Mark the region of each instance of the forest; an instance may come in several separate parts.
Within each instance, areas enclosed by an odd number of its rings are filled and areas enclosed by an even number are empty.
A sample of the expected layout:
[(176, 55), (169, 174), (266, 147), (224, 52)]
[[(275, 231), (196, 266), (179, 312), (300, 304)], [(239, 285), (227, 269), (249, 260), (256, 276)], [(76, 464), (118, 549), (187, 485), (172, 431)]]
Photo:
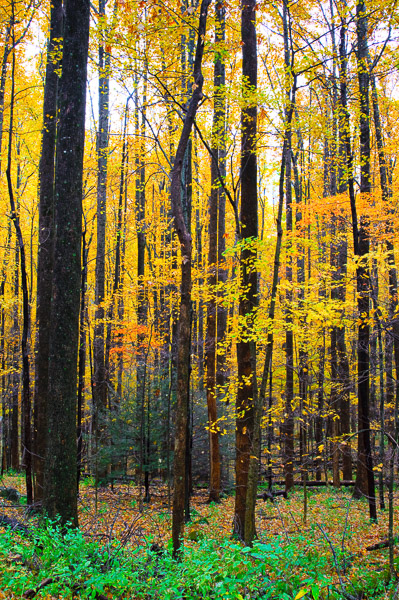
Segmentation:
[(0, 0), (0, 385), (1, 391), (0, 598), (287, 599), (399, 599), (399, 556), (397, 551), (399, 408), (398, 202), (399, 8), (394, 0)]

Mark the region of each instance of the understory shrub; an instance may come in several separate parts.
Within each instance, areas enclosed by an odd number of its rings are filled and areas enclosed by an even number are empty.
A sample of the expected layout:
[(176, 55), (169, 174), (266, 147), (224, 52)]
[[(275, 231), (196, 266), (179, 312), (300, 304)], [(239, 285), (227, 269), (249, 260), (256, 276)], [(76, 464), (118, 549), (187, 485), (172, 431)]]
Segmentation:
[[(337, 599), (345, 597), (333, 584), (331, 557), (319, 553), (309, 540), (291, 538), (290, 543), (277, 537), (270, 542), (258, 541), (249, 549), (229, 539), (221, 541), (203, 538), (186, 546), (182, 560), (178, 562), (172, 558), (171, 548), (122, 547), (118, 542), (110, 540), (104, 545), (85, 536), (80, 530), (72, 529), (63, 534), (60, 525), (48, 522), (34, 530), (31, 537), (25, 538), (7, 530), (0, 536), (0, 560), (3, 566), (0, 576), (0, 589), (21, 599), (28, 589), (36, 591), (35, 598), (55, 597), (60, 598), (97, 598), (106, 597), (130, 599), (188, 600), (195, 599), (246, 600), (262, 598), (266, 600)], [(51, 580), (41, 589), (36, 588), (47, 579)]]

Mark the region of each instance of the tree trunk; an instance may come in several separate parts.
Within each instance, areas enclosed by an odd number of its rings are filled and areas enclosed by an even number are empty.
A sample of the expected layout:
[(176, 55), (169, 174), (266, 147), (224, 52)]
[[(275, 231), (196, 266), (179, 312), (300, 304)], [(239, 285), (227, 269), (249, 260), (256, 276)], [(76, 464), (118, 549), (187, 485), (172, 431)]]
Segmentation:
[(107, 33), (105, 24), (106, 16), (106, 0), (99, 0), (100, 39), (99, 50), (99, 84), (98, 91), (99, 113), (97, 137), (97, 238), (95, 300), (96, 309), (93, 342), (93, 363), (94, 369), (93, 392), (94, 427), (96, 453), (96, 481), (97, 485), (107, 484), (107, 461), (102, 451), (106, 441), (106, 421), (108, 378), (105, 368), (105, 326), (104, 322), (105, 312), (104, 304), (105, 300), (105, 271), (106, 235), (107, 183), (109, 130), (109, 84), (110, 54), (106, 51)]
[(79, 321), (81, 269), (82, 207), (82, 182), (85, 124), (85, 107), (90, 11), (89, 0), (69, 0), (66, 6), (62, 70), (59, 86), (58, 105), (59, 115), (56, 151), (54, 211), (55, 230), (54, 255), (49, 368), (48, 437), (45, 465), (44, 505), (51, 519), (59, 513), (62, 525), (78, 523), (77, 504), (77, 458), (76, 435), (77, 362), (79, 340)]
[[(21, 284), (23, 299), (23, 318), (21, 344), (22, 362), (22, 393), (21, 412), (23, 416), (23, 424), (21, 421), (22, 437), (22, 462), (25, 469), (26, 481), (27, 504), (31, 505), (33, 501), (32, 478), (32, 452), (30, 378), (30, 372), (28, 342), (28, 336), (30, 328), (30, 312), (25, 249), (20, 223), (19, 212), (15, 203), (13, 186), (11, 177), (13, 125), (15, 89), (15, 54), (14, 3), (12, 3), (12, 39), (14, 51), (12, 58), (12, 68), (10, 114), (8, 146), (8, 153), (6, 174), (11, 212), (11, 218), (15, 229), (19, 254), (21, 277)], [(17, 311), (18, 309), (18, 288), (17, 290)], [(19, 187), (19, 180), (16, 185)]]
[[(370, 276), (368, 263), (369, 243), (369, 220), (367, 215), (361, 215), (358, 230), (354, 238), (354, 250), (359, 259), (356, 271), (356, 277), (358, 300), (358, 310), (360, 322), (358, 329), (358, 430), (358, 456), (356, 485), (355, 492), (368, 496), (370, 519), (377, 520), (376, 507), (370, 436), (369, 397), (370, 376), (369, 340), (370, 335), (369, 316), (369, 294)], [(360, 103), (360, 193), (368, 197), (371, 191), (370, 170), (369, 84), (369, 75), (367, 63), (367, 20), (365, 3), (361, 0), (356, 5), (357, 27), (357, 61)], [(352, 207), (354, 234), (357, 228), (355, 207)]]
[(179, 556), (184, 526), (185, 482), (186, 476), (186, 447), (189, 377), (190, 343), (191, 277), (191, 266), (192, 244), (190, 229), (190, 223), (186, 223), (181, 200), (181, 178), (184, 158), (198, 105), (202, 95), (203, 78), (201, 69), (205, 39), (207, 12), (211, 0), (203, 0), (200, 9), (200, 16), (193, 74), (194, 85), (192, 95), (188, 105), (171, 175), (170, 197), (175, 226), (181, 248), (181, 285), (178, 342), (177, 385), (176, 426), (174, 466), (174, 489), (172, 523), (173, 551), (175, 557)]
[[(284, 462), (285, 484), (286, 492), (292, 488), (294, 480), (294, 418), (292, 405), (294, 396), (294, 360), (293, 319), (290, 306), (293, 300), (293, 296), (291, 287), (293, 274), (291, 249), (293, 224), (292, 219), (292, 196), (291, 177), (292, 155), (292, 128), (288, 127), (286, 135), (287, 139), (285, 164), (286, 178), (286, 220), (287, 242), (286, 273), (286, 280), (288, 284), (286, 294), (286, 313), (285, 317), (286, 327), (285, 345), (286, 365), (285, 410), (285, 415), (282, 428), (284, 444)], [(290, 33), (288, 0), (283, 1), (283, 16), (284, 50), (286, 74), (286, 114), (296, 98), (290, 96), (291, 85), (292, 59), (290, 49)]]
[[(220, 498), (221, 472), (219, 440), (219, 432), (217, 423), (218, 373), (220, 379), (220, 361), (218, 370), (217, 343), (220, 339), (221, 332), (219, 316), (223, 317), (218, 309), (216, 285), (219, 280), (219, 263), (222, 259), (221, 243), (220, 237), (224, 232), (224, 218), (225, 194), (219, 180), (217, 165), (224, 175), (225, 168), (225, 145), (224, 141), (226, 116), (224, 87), (225, 81), (225, 67), (220, 50), (217, 45), (214, 62), (214, 91), (215, 95), (212, 138), (211, 187), (209, 202), (209, 223), (208, 227), (209, 243), (208, 265), (209, 271), (208, 284), (211, 291), (211, 298), (208, 303), (207, 312), (207, 327), (205, 351), (207, 375), (207, 396), (210, 460), (210, 478), (209, 501), (219, 502)], [(221, 2), (217, 2), (215, 9), (215, 45), (223, 44), (225, 37), (225, 8)]]
[(1, 466), (1, 476), (10, 466), (10, 423), (9, 396), (7, 392), (8, 385), (7, 384), (6, 367), (7, 363), (6, 354), (5, 333), (6, 315), (4, 299), (5, 295), (5, 289), (8, 271), (10, 256), (11, 234), (11, 223), (9, 220), (3, 259), (0, 287), (0, 303), (1, 307), (0, 312), (0, 345), (1, 367), (2, 372), (1, 377), (2, 413), (2, 443)]
[(34, 461), (35, 483), (34, 495), (35, 503), (42, 501), (44, 481), (44, 465), (47, 430), (47, 418), (48, 378), (50, 323), (52, 280), (52, 250), (54, 235), (54, 225), (53, 221), (54, 201), (53, 193), (56, 133), (56, 122), (58, 78), (57, 70), (60, 66), (58, 62), (54, 62), (54, 56), (62, 37), (63, 21), (62, 0), (54, 0), (51, 5), (50, 32), (47, 53), (46, 76), (44, 91), (43, 110), (42, 145), (39, 169), (39, 239), (37, 265), (37, 289), (36, 322), (37, 326), (36, 347), (34, 414)]
[(240, 262), (240, 286), (239, 313), (242, 330), (242, 337), (237, 344), (238, 387), (236, 402), (236, 490), (234, 516), (234, 533), (247, 544), (251, 544), (255, 534), (255, 513), (256, 491), (258, 481), (260, 430), (260, 410), (258, 405), (256, 375), (256, 344), (253, 337), (258, 299), (258, 287), (256, 266), (258, 229), (257, 170), (256, 137), (257, 133), (257, 105), (245, 98), (245, 92), (257, 88), (257, 49), (255, 19), (255, 0), (243, 0), (241, 6), (242, 72), (245, 104), (241, 111), (241, 210), (240, 219), (241, 227), (240, 236), (245, 243), (241, 251)]
[(77, 491), (79, 491), (79, 486), (83, 464), (83, 433), (84, 399), (85, 378), (86, 362), (86, 329), (87, 309), (86, 294), (87, 282), (88, 260), (89, 245), (86, 241), (86, 231), (83, 231), (82, 238), (82, 261), (81, 284), (80, 314), (79, 317), (79, 341), (78, 364), (78, 381), (77, 404)]
[(9, 46), (11, 31), (10, 24), (6, 28), (4, 43), (4, 48), (2, 61), (1, 65), (0, 86), (0, 176), (1, 174), (1, 159), (2, 143), (3, 133), (4, 113), (4, 109), (5, 91), (7, 71), (8, 59), (10, 50)]
[(20, 342), (19, 307), (19, 248), (17, 244), (15, 251), (14, 278), (13, 286), (14, 299), (12, 333), (12, 372), (10, 378), (11, 385), (10, 396), (11, 424), (10, 422), (11, 462), (11, 468), (16, 471), (20, 470), (19, 449), (19, 401), (20, 379), (20, 363), (19, 346)]

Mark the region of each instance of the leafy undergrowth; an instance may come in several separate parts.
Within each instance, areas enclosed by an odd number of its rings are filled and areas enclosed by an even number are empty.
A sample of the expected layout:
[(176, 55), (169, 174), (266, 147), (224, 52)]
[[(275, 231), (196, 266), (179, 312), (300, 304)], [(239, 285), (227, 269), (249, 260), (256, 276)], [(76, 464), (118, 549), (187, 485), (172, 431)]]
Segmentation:
[[(369, 524), (367, 506), (363, 501), (354, 501), (346, 490), (317, 490), (308, 492), (308, 513), (305, 525), (303, 511), (303, 492), (294, 492), (288, 500), (276, 499), (275, 504), (258, 501), (257, 512), (258, 540), (250, 550), (230, 538), (234, 501), (232, 497), (225, 498), (221, 505), (207, 504), (205, 492), (195, 494), (192, 505), (192, 519), (186, 530), (184, 558), (178, 563), (171, 558), (170, 528), (171, 521), (166, 488), (156, 487), (150, 504), (139, 509), (138, 490), (132, 486), (120, 485), (96, 493), (90, 483), (82, 486), (80, 497), (80, 530), (70, 530), (64, 537), (55, 523), (38, 523), (35, 517), (25, 517), (25, 507), (12, 507), (9, 502), (3, 500), (0, 512), (26, 524), (31, 532), (29, 536), (11, 531), (7, 528), (0, 529), (0, 598), (14, 599), (28, 597), (43, 598), (152, 599), (169, 600), (208, 599), (245, 600), (261, 598), (275, 600), (305, 599), (322, 600), (374, 598), (382, 600), (395, 598), (397, 582), (389, 582), (388, 549), (367, 552), (366, 547), (387, 537), (387, 513), (380, 513), (378, 524)], [(0, 484), (23, 491), (22, 477), (5, 477)]]

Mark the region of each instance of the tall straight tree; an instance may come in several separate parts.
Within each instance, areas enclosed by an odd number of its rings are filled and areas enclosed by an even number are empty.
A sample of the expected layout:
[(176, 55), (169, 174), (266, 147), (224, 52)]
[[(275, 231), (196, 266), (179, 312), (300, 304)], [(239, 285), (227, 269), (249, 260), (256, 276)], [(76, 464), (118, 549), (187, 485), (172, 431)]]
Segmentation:
[(220, 46), (225, 40), (225, 8), (222, 2), (218, 1), (215, 6), (215, 42), (216, 46), (214, 68), (214, 108), (212, 137), (211, 190), (209, 201), (209, 252), (208, 256), (210, 272), (208, 282), (212, 289), (212, 297), (208, 303), (206, 343), (205, 354), (207, 370), (207, 399), (209, 430), (210, 482), (209, 501), (220, 502), (221, 471), (219, 441), (219, 434), (216, 423), (217, 422), (218, 374), (221, 365), (216, 352), (218, 342), (224, 333), (223, 328), (225, 321), (225, 310), (221, 311), (217, 302), (217, 294), (215, 287), (223, 273), (219, 265), (224, 250), (225, 206), (225, 193), (220, 183), (218, 170), (223, 178), (225, 174), (225, 133), (226, 105), (224, 88), (225, 84), (225, 66)]
[(100, 38), (98, 71), (99, 75), (98, 102), (97, 161), (97, 239), (95, 301), (96, 306), (93, 345), (93, 360), (94, 374), (93, 387), (94, 425), (96, 445), (96, 483), (105, 483), (107, 475), (106, 464), (99, 460), (99, 450), (103, 441), (107, 400), (107, 381), (108, 375), (105, 368), (105, 328), (104, 324), (105, 276), (106, 230), (107, 180), (109, 130), (109, 85), (110, 53), (106, 51), (106, 33), (105, 20), (106, 0), (99, 0), (99, 20)]
[(181, 278), (178, 341), (176, 421), (176, 428), (174, 458), (174, 488), (172, 522), (173, 551), (176, 558), (179, 554), (184, 525), (184, 516), (186, 477), (186, 457), (189, 375), (191, 343), (191, 325), (190, 321), (192, 280), (191, 275), (192, 241), (190, 229), (190, 223), (186, 222), (182, 204), (182, 172), (185, 154), (198, 106), (202, 96), (203, 77), (202, 72), (202, 61), (204, 50), (207, 14), (211, 0), (201, 0), (197, 42), (193, 72), (193, 90), (192, 95), (188, 103), (181, 135), (177, 148), (171, 175), (170, 197), (175, 226), (181, 248)]
[[(357, 221), (356, 206), (352, 206), (354, 242), (354, 251), (358, 259), (356, 275), (359, 321), (357, 354), (358, 360), (358, 448), (357, 475), (355, 493), (367, 495), (369, 502), (370, 519), (376, 520), (375, 488), (370, 435), (369, 397), (370, 375), (369, 370), (370, 366), (369, 345), (370, 332), (369, 315), (370, 274), (368, 264), (369, 242), (369, 220), (367, 215), (361, 215), (358, 228)], [(365, 2), (361, 0), (356, 4), (357, 54), (357, 64), (360, 104), (360, 194), (367, 198), (371, 192), (370, 168), (371, 164), (370, 128), (369, 84), (367, 29), (367, 16)]]
[[(241, 114), (241, 164), (240, 168), (241, 186), (241, 238), (245, 241), (240, 258), (241, 294), (239, 304), (239, 315), (242, 329), (241, 338), (237, 344), (238, 388), (236, 400), (236, 489), (234, 519), (234, 532), (239, 538), (250, 544), (255, 533), (254, 511), (256, 498), (258, 448), (256, 447), (259, 434), (255, 416), (257, 399), (256, 370), (256, 344), (254, 338), (254, 322), (258, 300), (258, 292), (256, 262), (256, 244), (258, 233), (257, 166), (256, 146), (257, 124), (257, 106), (253, 96), (257, 86), (257, 51), (255, 19), (255, 0), (242, 0), (241, 10), (242, 69), (244, 104)], [(252, 462), (251, 485), (249, 483), (249, 473), (251, 457), (255, 457)]]
[[(13, 44), (11, 84), (10, 118), (9, 125), (8, 146), (6, 174), (11, 212), (11, 219), (14, 225), (17, 243), (16, 258), (19, 250), (19, 265), (21, 273), (21, 285), (23, 297), (23, 320), (21, 344), (22, 362), (22, 399), (21, 408), (22, 418), (21, 423), (22, 451), (22, 461), (25, 468), (26, 478), (27, 504), (32, 504), (33, 495), (32, 484), (32, 478), (31, 415), (30, 378), (29, 350), (28, 339), (30, 328), (30, 313), (25, 246), (23, 238), (19, 214), (19, 206), (15, 199), (11, 173), (12, 161), (12, 146), (14, 119), (15, 85), (15, 69), (16, 65), (15, 48), (15, 13), (14, 0), (11, 4), (12, 12), (12, 40)], [(19, 286), (16, 284), (16, 315), (18, 315), (18, 298)], [(20, 186), (20, 169), (18, 165), (17, 172), (17, 193)], [(18, 432), (16, 428), (14, 435), (18, 440)], [(17, 156), (19, 153), (19, 145), (17, 141)]]
[(37, 323), (34, 410), (34, 461), (35, 483), (34, 496), (35, 502), (41, 501), (43, 495), (44, 473), (44, 463), (46, 443), (46, 405), (48, 394), (48, 374), (50, 323), (49, 316), (51, 309), (52, 271), (52, 247), (54, 235), (53, 210), (54, 172), (56, 133), (56, 118), (58, 79), (57, 68), (61, 65), (53, 58), (57, 55), (57, 48), (62, 35), (63, 17), (62, 0), (52, 0), (51, 5), (49, 39), (47, 53), (46, 75), (44, 91), (43, 111), (42, 146), (39, 167), (39, 240), (37, 266), (37, 298), (36, 319)]
[(82, 181), (85, 129), (85, 108), (90, 12), (90, 0), (67, 0), (65, 17), (62, 70), (59, 86), (58, 103), (58, 125), (56, 151), (54, 207), (55, 238), (54, 243), (49, 371), (49, 384), (47, 410), (48, 432), (45, 467), (44, 496), (42, 501), (50, 517), (60, 514), (61, 524), (78, 525), (77, 504), (77, 457), (76, 434), (77, 362), (79, 339), (79, 320), (81, 269), (82, 209)]

